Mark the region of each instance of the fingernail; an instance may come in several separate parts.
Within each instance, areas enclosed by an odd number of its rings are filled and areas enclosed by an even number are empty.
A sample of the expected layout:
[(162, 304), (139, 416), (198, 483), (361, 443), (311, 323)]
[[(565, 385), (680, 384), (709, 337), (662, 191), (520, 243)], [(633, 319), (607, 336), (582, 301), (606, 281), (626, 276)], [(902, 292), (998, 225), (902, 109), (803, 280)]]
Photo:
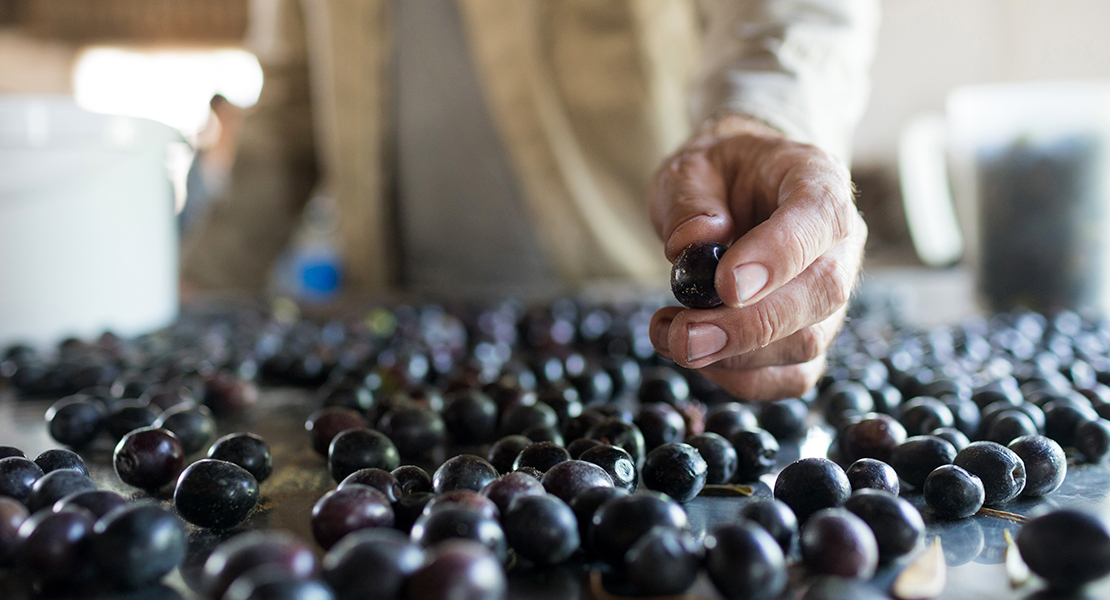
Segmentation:
[(655, 347), (658, 352), (669, 353), (668, 337), (671, 320), (660, 320), (653, 329), (651, 337)]
[(737, 295), (741, 304), (745, 304), (765, 288), (769, 280), (769, 272), (766, 267), (758, 263), (749, 263), (739, 267), (734, 270), (734, 278), (736, 283)]
[(721, 328), (710, 323), (696, 323), (688, 326), (687, 332), (688, 340), (688, 360), (692, 361), (709, 356), (718, 352), (724, 348), (727, 342), (727, 335)]

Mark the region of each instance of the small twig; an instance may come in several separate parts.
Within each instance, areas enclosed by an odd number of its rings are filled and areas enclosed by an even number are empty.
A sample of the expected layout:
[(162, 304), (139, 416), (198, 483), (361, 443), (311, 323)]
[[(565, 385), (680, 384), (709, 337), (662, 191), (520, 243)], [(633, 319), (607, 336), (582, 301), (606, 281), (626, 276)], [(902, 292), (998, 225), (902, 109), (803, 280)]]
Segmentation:
[(979, 510), (976, 514), (997, 518), (1019, 524), (1023, 524), (1029, 521), (1029, 518), (1023, 515), (984, 507)]
[(726, 484), (724, 485), (715, 484), (704, 486), (698, 496), (715, 497), (749, 497), (754, 495), (754, 487), (749, 485), (732, 485)]

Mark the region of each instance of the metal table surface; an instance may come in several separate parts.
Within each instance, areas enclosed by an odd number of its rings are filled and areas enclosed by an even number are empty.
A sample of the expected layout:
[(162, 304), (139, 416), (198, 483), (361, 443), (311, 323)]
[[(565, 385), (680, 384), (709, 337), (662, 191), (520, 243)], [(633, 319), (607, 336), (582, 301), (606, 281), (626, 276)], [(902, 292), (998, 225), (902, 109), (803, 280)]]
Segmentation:
[[(126, 595), (108, 596), (112, 600), (201, 600), (194, 588), (204, 559), (219, 542), (249, 528), (283, 528), (312, 541), (309, 517), (314, 502), (334, 485), (327, 472), (325, 459), (312, 451), (303, 423), (314, 407), (310, 391), (292, 389), (263, 389), (258, 407), (240, 420), (220, 420), (220, 435), (244, 430), (260, 434), (272, 447), (275, 471), (261, 486), (261, 498), (257, 509), (247, 521), (231, 531), (215, 532), (189, 526), (189, 552), (184, 564), (165, 578), (162, 585)], [(1029, 600), (1048, 597), (1036, 579), (1014, 590), (1002, 563), (1006, 546), (1004, 531), (1016, 534), (1021, 525), (996, 517), (981, 515), (955, 522), (937, 521), (918, 494), (906, 497), (921, 509), (928, 527), (927, 542), (940, 537), (948, 567), (948, 583), (940, 598), (947, 600)], [(975, 310), (966, 273), (896, 269), (864, 274), (870, 285), (880, 285), (901, 298), (911, 319), (927, 324), (950, 322)], [(1054, 507), (1077, 507), (1110, 517), (1110, 465), (1076, 465), (1071, 463), (1063, 487), (1040, 501), (1016, 501), (1004, 507), (1006, 511), (1029, 516)], [(17, 446), (33, 457), (43, 450), (59, 446), (47, 434), (43, 416), (50, 400), (22, 401), (0, 383), (0, 445)], [(566, 600), (600, 597), (592, 591), (587, 566), (579, 562), (541, 571), (510, 569), (509, 597)], [(694, 533), (699, 537), (714, 526), (735, 519), (747, 498), (700, 497), (686, 505)], [(111, 489), (133, 498), (152, 497), (120, 482), (111, 467), (111, 443), (105, 442), (84, 452), (94, 479), (102, 489)], [(831, 437), (821, 425), (813, 425), (807, 438), (796, 444), (784, 444), (779, 455), (779, 468), (802, 456), (824, 456)], [(684, 598), (704, 600), (721, 598), (703, 574)], [(873, 583), (885, 591), (906, 562), (881, 568)], [(793, 567), (791, 587), (784, 598), (798, 598), (805, 588), (804, 569)], [(1110, 577), (1085, 590), (1089, 598), (1110, 598)], [(755, 487), (755, 497), (771, 496), (774, 474)], [(169, 506), (171, 488), (152, 496)], [(0, 571), (0, 597), (5, 598), (4, 580), (13, 573)], [(604, 592), (600, 600), (611, 600), (612, 596)]]
[[(303, 424), (312, 407), (311, 395), (304, 390), (270, 389), (264, 391), (258, 408), (248, 418), (220, 422), (220, 434), (246, 430), (259, 434), (271, 444), (275, 467), (272, 476), (262, 483), (260, 505), (247, 521), (233, 530), (216, 533), (189, 525), (189, 553), (184, 564), (164, 579), (164, 585), (127, 595), (109, 597), (121, 600), (191, 600), (202, 598), (193, 589), (204, 560), (215, 544), (247, 528), (277, 528), (289, 530), (307, 540), (312, 540), (309, 517), (312, 505), (325, 492), (334, 487), (323, 459), (312, 451)], [(951, 600), (1002, 600), (1030, 598), (1040, 589), (1036, 583), (1012, 590), (1002, 563), (1005, 547), (1004, 530), (1016, 535), (1019, 525), (996, 517), (978, 516), (955, 522), (937, 522), (918, 495), (909, 497), (922, 511), (928, 525), (927, 542), (939, 535), (948, 564), (948, 584), (941, 598)], [(1110, 466), (1104, 465), (1070, 465), (1063, 487), (1039, 502), (1019, 501), (1006, 506), (1005, 510), (1028, 516), (1051, 507), (1074, 506), (1110, 515)], [(19, 447), (32, 457), (42, 451), (59, 446), (47, 435), (43, 415), (50, 401), (18, 401), (9, 390), (0, 391), (0, 444)], [(560, 600), (597, 597), (591, 592), (585, 564), (574, 564), (537, 573), (524, 569), (511, 572), (509, 597)], [(686, 505), (693, 530), (698, 537), (716, 525), (735, 519), (747, 498), (700, 497)], [(103, 444), (85, 452), (93, 478), (102, 489), (111, 489), (133, 498), (153, 497), (121, 483), (111, 469), (111, 446)], [(779, 458), (780, 467), (801, 456), (823, 455), (830, 436), (816, 424), (801, 443), (783, 445)], [(703, 599), (719, 598), (704, 575), (687, 597)], [(881, 588), (888, 585), (903, 563), (881, 569), (874, 582)], [(1110, 579), (1088, 590), (1091, 598), (1110, 598)], [(755, 488), (755, 497), (771, 496), (772, 475)], [(152, 496), (169, 506), (170, 489)], [(805, 587), (798, 584), (792, 586), (793, 598)], [(796, 569), (795, 580), (802, 578), (801, 569)]]

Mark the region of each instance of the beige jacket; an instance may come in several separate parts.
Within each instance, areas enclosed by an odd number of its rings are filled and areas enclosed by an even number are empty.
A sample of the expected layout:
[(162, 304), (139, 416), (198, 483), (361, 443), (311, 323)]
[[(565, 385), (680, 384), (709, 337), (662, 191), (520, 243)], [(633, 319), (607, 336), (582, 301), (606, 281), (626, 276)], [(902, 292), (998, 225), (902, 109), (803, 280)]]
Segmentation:
[[(814, 143), (847, 160), (851, 133), (863, 112), (868, 92), (867, 78), (878, 22), (877, 0), (458, 0), (491, 114), (516, 170), (542, 246), (568, 285), (606, 277), (653, 282), (665, 278), (669, 268), (643, 205), (649, 180), (659, 161), (685, 141), (693, 126), (719, 113), (734, 112), (751, 115), (802, 141)], [(395, 280), (387, 196), (390, 159), (383, 151), (389, 132), (389, 0), (252, 0), (252, 25), (248, 40), (264, 68), (265, 82), (260, 100), (247, 117), (227, 198), (216, 206), (206, 226), (188, 241), (183, 256), (183, 275), (207, 287), (253, 291), (264, 290), (272, 262), (287, 242), (312, 191), (320, 185), (337, 199), (347, 290), (357, 293), (388, 289)]]

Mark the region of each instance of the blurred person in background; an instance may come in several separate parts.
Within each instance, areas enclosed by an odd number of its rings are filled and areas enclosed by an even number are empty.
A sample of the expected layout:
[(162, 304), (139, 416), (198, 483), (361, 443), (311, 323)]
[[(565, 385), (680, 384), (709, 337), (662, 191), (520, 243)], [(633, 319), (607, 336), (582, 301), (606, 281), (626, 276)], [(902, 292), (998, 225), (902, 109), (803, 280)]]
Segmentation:
[(226, 187), (235, 156), (239, 127), (243, 111), (220, 94), (214, 94), (209, 103), (209, 119), (197, 136), (196, 149), (187, 177), (187, 191), (186, 202), (178, 216), (179, 231), (185, 236), (201, 221), (212, 200), (221, 195)]
[(848, 165), (851, 136), (866, 104), (879, 12), (877, 0), (311, 0), (254, 0), (248, 42), (263, 67), (265, 83), (258, 103), (245, 118), (236, 162), (225, 195), (187, 240), (183, 256), (183, 289), (262, 291), (310, 196), (322, 194), (335, 200), (345, 291), (354, 295), (393, 289), (442, 295), (566, 290), (592, 281), (665, 282), (673, 258), (688, 244), (709, 240), (731, 245), (717, 271), (717, 288), (726, 306), (708, 310), (664, 308), (652, 320), (652, 339), (659, 353), (703, 373), (736, 396), (754, 399), (796, 396), (813, 385), (824, 368), (825, 351), (840, 326), (861, 262), (867, 228), (854, 207)]

